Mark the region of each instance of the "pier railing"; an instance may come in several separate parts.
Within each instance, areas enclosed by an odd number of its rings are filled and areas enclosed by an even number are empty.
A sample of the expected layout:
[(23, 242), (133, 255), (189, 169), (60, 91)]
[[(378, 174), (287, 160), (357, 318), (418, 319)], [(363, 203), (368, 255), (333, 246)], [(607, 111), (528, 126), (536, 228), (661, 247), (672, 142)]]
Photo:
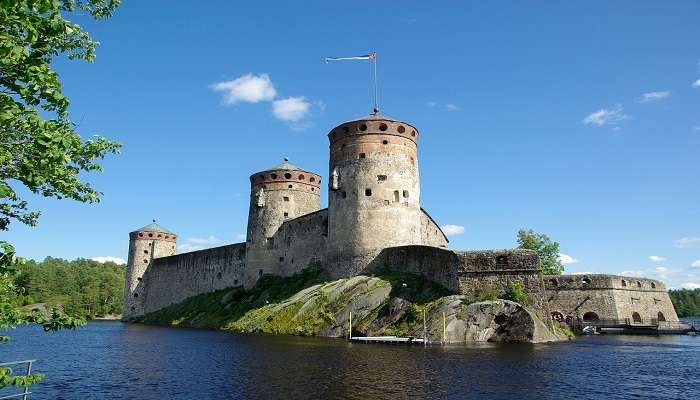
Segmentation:
[[(4, 363), (0, 363), (0, 368), (10, 368), (13, 366), (17, 366), (26, 365), (26, 372), (25, 376), (30, 376), (32, 371), (32, 365), (35, 360), (24, 360), (22, 361), (8, 362)], [(0, 394), (0, 400), (22, 398), (22, 400), (27, 400), (30, 393), (29, 389), (29, 385), (25, 385), (22, 392), (17, 393), (13, 394), (5, 395)]]

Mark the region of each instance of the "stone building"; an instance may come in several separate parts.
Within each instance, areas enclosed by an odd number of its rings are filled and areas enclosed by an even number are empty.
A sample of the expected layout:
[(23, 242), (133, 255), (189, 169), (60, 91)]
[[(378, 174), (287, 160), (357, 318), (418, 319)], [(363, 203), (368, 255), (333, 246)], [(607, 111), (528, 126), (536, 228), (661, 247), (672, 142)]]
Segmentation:
[(617, 323), (629, 325), (654, 325), (660, 322), (677, 322), (678, 318), (664, 283), (656, 280), (599, 274), (573, 275), (544, 276), (548, 304), (554, 320), (562, 321), (571, 318), (585, 322), (609, 321), (611, 325)]
[[(176, 236), (154, 223), (131, 233), (125, 292), (124, 320), (131, 319), (199, 294), (236, 286), (251, 287), (264, 275), (290, 276), (312, 265), (320, 265), (333, 279), (386, 270), (397, 270), (421, 275), (456, 293), (474, 294), (484, 289), (506, 294), (508, 282), (521, 282), (531, 305), (547, 316), (551, 305), (573, 308), (578, 298), (572, 295), (570, 304), (563, 300), (568, 294), (561, 294), (562, 303), (547, 301), (538, 258), (535, 252), (519, 249), (476, 251), (456, 251), (448, 248), (448, 239), (430, 215), (421, 207), (418, 148), (419, 130), (411, 124), (376, 113), (340, 124), (328, 133), (330, 146), (328, 190), (328, 208), (321, 208), (320, 199), (322, 176), (294, 165), (286, 159), (280, 164), (252, 174), (250, 178), (250, 201), (246, 242), (175, 255)], [(666, 318), (676, 318), (672, 311), (663, 310)]]

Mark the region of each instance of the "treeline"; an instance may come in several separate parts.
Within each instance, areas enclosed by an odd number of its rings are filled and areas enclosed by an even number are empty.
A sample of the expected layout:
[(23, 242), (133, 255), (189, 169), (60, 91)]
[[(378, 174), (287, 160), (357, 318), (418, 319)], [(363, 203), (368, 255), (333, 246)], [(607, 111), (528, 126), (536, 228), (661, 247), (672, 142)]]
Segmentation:
[(691, 290), (687, 289), (683, 289), (679, 290), (672, 290), (668, 292), (678, 315), (682, 317), (700, 317), (700, 289), (695, 289)]
[(45, 304), (44, 308), (50, 312), (53, 307), (60, 307), (69, 315), (89, 319), (122, 313), (125, 267), (111, 262), (101, 263), (86, 259), (78, 259), (71, 261), (55, 258), (47, 257), (43, 262), (36, 262), (31, 260), (24, 264), (17, 267), (18, 271), (15, 281), (17, 286), (25, 288), (23, 295), (18, 300), (24, 306), (40, 303)]

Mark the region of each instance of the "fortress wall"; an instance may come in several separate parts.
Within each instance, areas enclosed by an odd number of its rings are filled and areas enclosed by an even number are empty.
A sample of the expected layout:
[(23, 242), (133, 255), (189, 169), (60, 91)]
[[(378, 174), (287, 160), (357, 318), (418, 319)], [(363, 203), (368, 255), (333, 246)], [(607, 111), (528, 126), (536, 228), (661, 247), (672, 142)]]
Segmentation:
[(551, 311), (561, 313), (564, 317), (569, 316), (583, 318), (586, 313), (594, 313), (600, 319), (628, 320), (634, 324), (634, 313), (640, 314), (641, 323), (648, 324), (660, 318), (673, 322), (679, 320), (663, 282), (649, 279), (633, 278), (610, 275), (593, 274), (591, 275), (574, 275), (548, 276), (544, 279)]
[(279, 270), (282, 276), (290, 276), (314, 263), (324, 264), (326, 260), (326, 243), (328, 227), (328, 210), (324, 209), (291, 220), (285, 221), (275, 235), (275, 242), (277, 258), (276, 260), (279, 264)]
[(501, 250), (484, 250), (457, 252), (460, 260), (459, 265), (459, 292), (465, 294), (476, 294), (481, 290), (497, 290), (500, 297), (506, 297), (508, 293), (507, 282), (518, 282), (522, 284), (530, 305), (545, 312), (549, 316), (545, 295), (545, 289), (541, 277), (541, 270), (537, 253), (531, 250), (517, 249), (505, 249)]
[(456, 293), (472, 295), (483, 289), (496, 290), (501, 298), (507, 295), (507, 283), (513, 281), (521, 282), (532, 306), (542, 310), (549, 315), (544, 294), (544, 286), (541, 278), (538, 255), (533, 251), (516, 249), (507, 250), (474, 251), (458, 252), (438, 247), (410, 245), (384, 249), (370, 265), (368, 272), (376, 272), (384, 269), (412, 273), (433, 281)]
[(420, 224), (420, 235), (422, 244), (430, 246), (447, 248), (449, 241), (441, 229), (428, 213), (423, 209), (421, 207)]
[(144, 275), (144, 282), (146, 286), (144, 303), (145, 313), (152, 312), (183, 300), (189, 297), (242, 284), (244, 275), (245, 251), (245, 243), (239, 243), (214, 248), (154, 259)]

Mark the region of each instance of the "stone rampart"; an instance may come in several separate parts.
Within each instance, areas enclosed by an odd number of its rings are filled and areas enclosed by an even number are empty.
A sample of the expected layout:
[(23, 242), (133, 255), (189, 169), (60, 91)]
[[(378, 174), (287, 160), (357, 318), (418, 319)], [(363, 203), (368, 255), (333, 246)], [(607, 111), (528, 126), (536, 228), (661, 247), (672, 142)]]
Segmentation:
[(274, 236), (275, 250), (279, 267), (279, 274), (283, 276), (290, 276), (313, 264), (324, 264), (326, 260), (326, 241), (328, 233), (328, 212), (327, 208), (291, 220), (285, 221)]
[(677, 322), (678, 318), (667, 291), (665, 284), (660, 281), (649, 279), (600, 274), (545, 276), (544, 280), (546, 288), (548, 302), (554, 319), (565, 319), (569, 317), (586, 321), (601, 320), (608, 320), (625, 321), (631, 324), (652, 324), (658, 321)]
[(142, 282), (145, 286), (144, 311), (148, 313), (181, 301), (189, 297), (222, 289), (242, 285), (245, 269), (245, 243), (238, 243), (229, 245), (154, 259), (146, 271)]

